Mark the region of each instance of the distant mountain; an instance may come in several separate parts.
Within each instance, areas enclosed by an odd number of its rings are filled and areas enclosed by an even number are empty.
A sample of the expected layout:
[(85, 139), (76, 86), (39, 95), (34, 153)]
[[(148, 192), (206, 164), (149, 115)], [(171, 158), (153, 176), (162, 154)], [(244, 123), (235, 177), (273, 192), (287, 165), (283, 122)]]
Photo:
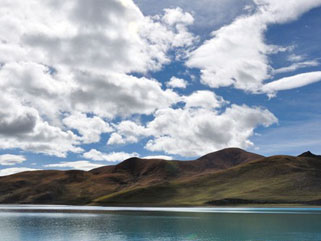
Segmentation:
[(87, 171), (56, 171), (50, 170), (27, 172), (20, 173), (0, 178), (0, 203), (49, 204), (143, 206), (188, 206), (221, 205), (289, 204), (302, 204), (321, 205), (321, 157), (308, 152), (302, 154), (297, 157), (289, 156), (279, 156), (265, 157), (236, 148), (230, 148), (208, 154), (194, 161), (170, 161), (158, 159), (150, 159), (130, 158), (115, 166), (107, 166)]
[(316, 155), (310, 152), (310, 151), (306, 151), (308, 152), (305, 152), (298, 156), (299, 157), (304, 157), (317, 158), (321, 158), (321, 156), (320, 155)]

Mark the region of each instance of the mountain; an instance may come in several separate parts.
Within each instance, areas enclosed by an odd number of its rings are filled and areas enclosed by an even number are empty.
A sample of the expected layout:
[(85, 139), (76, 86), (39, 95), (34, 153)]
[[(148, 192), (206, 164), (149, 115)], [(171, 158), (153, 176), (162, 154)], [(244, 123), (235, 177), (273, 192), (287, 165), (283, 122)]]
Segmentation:
[(306, 151), (308, 152), (305, 152), (298, 156), (299, 157), (304, 157), (317, 158), (321, 158), (321, 156), (320, 155), (316, 155), (310, 152), (310, 151)]
[(150, 159), (130, 158), (117, 165), (98, 168), (87, 172), (83, 171), (58, 171), (50, 170), (27, 172), (20, 173), (0, 178), (0, 203), (49, 204), (140, 206), (186, 206), (267, 204), (302, 204), (321, 205), (321, 157), (308, 152), (302, 154), (296, 157), (292, 156), (277, 156), (265, 157), (236, 148), (230, 148), (208, 154), (193, 161), (170, 161), (158, 159)]

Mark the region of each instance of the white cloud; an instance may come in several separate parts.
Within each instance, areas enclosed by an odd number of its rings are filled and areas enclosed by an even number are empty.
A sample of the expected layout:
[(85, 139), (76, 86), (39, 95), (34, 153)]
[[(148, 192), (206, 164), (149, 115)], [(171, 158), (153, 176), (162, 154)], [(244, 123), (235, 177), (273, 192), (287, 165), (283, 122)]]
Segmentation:
[(83, 151), (82, 147), (77, 146), (79, 143), (76, 136), (70, 131), (64, 132), (58, 128), (49, 126), (48, 123), (42, 123), (33, 134), (16, 137), (5, 137), (1, 138), (0, 149), (7, 149), (20, 148), (20, 149), (37, 153), (42, 153), (48, 155), (60, 157), (66, 157), (69, 152), (79, 153)]
[(96, 116), (92, 117), (88, 117), (84, 114), (80, 113), (75, 113), (71, 115), (70, 115), (64, 119), (63, 118), (63, 123), (69, 127), (69, 128), (78, 130), (79, 132), (82, 136), (82, 141), (87, 144), (90, 143), (100, 142), (100, 135), (103, 133), (107, 133), (112, 131), (112, 129), (109, 124), (104, 121), (104, 120)]
[(266, 0), (256, 0), (257, 10), (254, 14), (240, 17), (232, 23), (217, 30), (212, 33), (213, 38), (207, 41), (192, 53), (187, 63), (189, 67), (201, 68), (201, 78), (202, 83), (214, 88), (233, 85), (236, 88), (257, 93), (261, 90), (264, 81), (271, 78), (272, 68), (269, 63), (268, 55), (288, 49), (269, 45), (265, 43), (264, 33), (270, 24), (284, 23), (295, 20), (304, 13), (313, 8), (321, 5), (321, 0), (292, 0), (288, 1)]
[(285, 67), (284, 67), (278, 69), (274, 69), (273, 72), (275, 74), (283, 73), (292, 72), (301, 68), (312, 67), (318, 66), (320, 63), (318, 61), (314, 60), (310, 61), (306, 61), (292, 64), (292, 65)]
[(0, 172), (0, 176), (5, 176), (14, 174), (22, 172), (31, 171), (36, 171), (40, 169), (36, 169), (21, 167), (17, 168), (11, 168), (1, 169)]
[(193, 45), (199, 41), (199, 38), (195, 36), (190, 32), (188, 30), (188, 26), (192, 24), (194, 20), (191, 14), (183, 12), (179, 7), (175, 9), (166, 9), (164, 15), (157, 15), (153, 17), (146, 17), (145, 22), (142, 26), (140, 30), (140, 34), (149, 44), (152, 43), (152, 44), (146, 51), (149, 55), (158, 56), (156, 57), (162, 61), (157, 62), (159, 63), (154, 64), (152, 69), (160, 69), (161, 64), (169, 63), (171, 57), (164, 55), (170, 50), (174, 50), (174, 56), (176, 60), (182, 59), (189, 53), (190, 49), (194, 47)]
[(246, 148), (254, 144), (248, 139), (254, 134), (254, 129), (259, 126), (269, 126), (277, 122), (277, 119), (272, 113), (265, 109), (258, 107), (253, 107), (233, 105), (227, 108), (223, 112), (222, 107), (225, 103), (223, 99), (217, 98), (212, 92), (206, 91), (201, 91), (184, 98), (186, 102), (185, 107), (176, 109), (166, 108), (156, 111), (153, 120), (144, 125), (127, 121), (116, 126), (117, 133), (121, 134), (123, 141), (128, 139), (137, 142), (143, 138), (148, 138), (145, 148), (151, 151), (162, 151), (168, 154), (186, 156), (197, 156), (231, 146)]
[(200, 30), (201, 32), (222, 26), (222, 25), (230, 22), (237, 16), (244, 12), (244, 8), (249, 5), (253, 5), (252, 0), (201, 0), (197, 1), (193, 0), (161, 0), (163, 1), (155, 0), (135, 0), (135, 1), (144, 13), (153, 15), (158, 13), (165, 9), (177, 6), (185, 10), (185, 11), (192, 12), (195, 18), (195, 23), (193, 27), (196, 30)]
[(65, 157), (69, 151), (76, 152), (81, 152), (82, 148), (75, 146), (80, 143), (78, 137), (70, 131), (65, 131), (58, 127), (52, 125), (42, 119), (37, 109), (25, 105), (18, 99), (6, 92), (0, 96), (0, 114), (1, 118), (0, 125), (0, 148), (3, 149), (19, 148), (25, 150), (32, 151), (38, 153), (44, 153), (50, 155), (55, 155), (61, 157)]
[[(28, 53), (28, 58), (33, 57), (34, 61), (45, 63), (50, 66), (63, 65), (78, 69), (103, 73), (109, 71), (122, 73), (137, 72), (145, 72), (149, 70), (156, 70), (169, 61), (166, 53), (170, 48), (184, 46), (192, 42), (193, 36), (187, 32), (184, 26), (189, 25), (191, 21), (178, 22), (173, 25), (156, 18), (145, 17), (131, 0), (126, 0), (126, 4), (119, 0), (98, 1), (94, 4), (88, 0), (73, 0), (68, 2), (58, 1), (54, 4), (50, 4), (49, 1), (35, 2), (26, 2), (15, 0), (3, 5), (1, 14), (7, 27), (9, 22), (15, 33), (12, 38), (20, 48), (24, 48), (20, 54), (30, 49), (34, 51), (33, 56)], [(8, 31), (9, 26), (2, 31)], [(182, 16), (188, 15), (182, 12)], [(24, 28), (19, 27), (23, 23)], [(13, 14), (8, 15), (7, 11)]]
[(269, 70), (268, 61), (266, 55), (271, 48), (263, 43), (263, 32), (265, 29), (265, 24), (258, 15), (251, 15), (253, 16), (239, 18), (230, 25), (224, 27), (212, 33), (214, 38), (207, 41), (193, 53), (187, 63), (189, 67), (201, 68), (201, 79), (202, 83), (214, 88), (233, 85), (237, 88), (255, 91), (260, 85), (263, 80), (269, 78)]
[[(151, 114), (159, 108), (166, 108), (177, 102), (179, 98), (177, 94), (171, 90), (163, 90), (161, 84), (153, 79), (133, 77), (130, 73), (135, 72), (145, 73), (157, 70), (171, 61), (172, 55), (168, 52), (175, 52), (177, 56), (184, 56), (197, 39), (187, 28), (193, 21), (192, 15), (184, 12), (180, 9), (167, 10), (163, 15), (145, 17), (131, 0), (111, 0), (94, 2), (87, 0), (57, 1), (38, 1), (6, 0), (1, 2), (0, 21), (0, 149), (17, 148), (29, 151), (62, 157), (66, 157), (69, 152), (82, 152), (80, 145), (99, 141), (101, 134), (112, 131), (109, 124), (116, 117), (129, 117), (135, 114)], [(81, 136), (75, 135), (72, 129), (76, 129)], [(177, 17), (184, 17), (180, 21)]]
[(101, 161), (116, 162), (123, 161), (129, 158), (134, 157), (139, 157), (139, 154), (135, 153), (116, 152), (108, 153), (103, 153), (95, 149), (91, 149), (90, 151), (83, 154), (83, 156), (84, 158), (93, 160), (97, 161)]
[[(107, 143), (111, 145), (137, 142), (143, 138), (151, 138), (146, 145), (147, 149), (182, 155), (198, 155), (230, 145), (244, 147), (251, 145), (249, 138), (258, 125), (269, 125), (276, 122), (276, 118), (266, 109), (232, 105), (225, 110), (219, 108), (228, 103), (210, 91), (198, 91), (188, 96), (180, 96), (171, 89), (163, 89), (161, 83), (154, 79), (139, 76), (136, 72), (148, 76), (151, 71), (159, 70), (175, 58), (181, 60), (189, 55), (198, 39), (188, 29), (194, 21), (192, 14), (184, 12), (181, 8), (166, 9), (162, 15), (145, 17), (131, 0), (110, 0), (93, 2), (89, 0), (51, 1), (43, 1), (3, 0), (0, 12), (0, 149), (18, 148), (29, 151), (64, 157), (70, 152), (78, 153), (83, 152), (81, 145), (100, 141), (101, 133), (108, 133), (115, 129)], [(269, 3), (260, 1), (258, 11), (251, 15), (241, 17), (231, 24), (216, 31), (212, 40), (208, 41), (191, 55), (188, 64), (202, 69), (202, 82), (214, 87), (233, 85), (239, 88), (257, 92), (263, 85), (263, 80), (270, 76), (271, 68), (268, 63), (267, 55), (279, 49), (274, 46), (267, 46), (264, 42), (263, 34), (268, 24), (287, 21), (312, 7), (312, 0), (297, 4), (291, 0), (293, 10), (283, 13), (284, 5), (274, 0)], [(139, 154), (119, 152), (103, 153), (93, 149), (82, 155), (88, 159), (114, 162), (123, 160)], [(133, 115), (153, 115), (155, 119), (145, 124), (131, 120)], [(211, 1), (197, 2), (193, 6), (206, 7)], [(184, 101), (185, 107), (173, 109), (174, 104)], [(110, 123), (118, 119), (129, 118), (114, 126)], [(89, 163), (81, 161), (78, 166), (88, 167)], [(179, 81), (180, 88), (186, 87), (186, 82)], [(67, 161), (56, 165), (71, 165)], [(78, 136), (72, 131), (77, 130)]]
[(139, 124), (132, 121), (123, 121), (114, 127), (117, 129), (117, 132), (113, 133), (107, 143), (111, 145), (114, 144), (138, 143), (139, 139), (141, 138), (149, 135), (148, 130)]
[(254, 0), (254, 1), (257, 5), (261, 7), (260, 11), (261, 10), (271, 22), (279, 23), (283, 23), (291, 21), (298, 19), (301, 15), (310, 10), (321, 5), (321, 1), (319, 0), (290, 0), (286, 1), (270, 0)]
[(99, 116), (112, 119), (116, 116), (130, 116), (134, 114), (151, 114), (157, 109), (167, 107), (178, 101), (178, 95), (171, 90), (162, 90), (160, 83), (155, 80), (142, 77), (142, 78), (121, 74), (103, 75), (93, 75), (89, 73), (79, 73), (78, 79), (81, 83), (81, 88), (74, 91), (71, 95), (71, 102), (75, 110), (85, 113), (93, 113)]
[(194, 19), (192, 15), (189, 13), (185, 12), (180, 8), (176, 7), (178, 8), (172, 9), (164, 9), (165, 13), (163, 17), (163, 21), (169, 25), (181, 24), (185, 24), (190, 25), (194, 23)]
[(156, 159), (169, 160), (173, 160), (173, 157), (169, 156), (161, 155), (157, 155), (153, 156), (147, 156), (142, 158), (145, 159)]
[(152, 130), (154, 138), (146, 143), (146, 148), (151, 151), (163, 151), (169, 154), (177, 154), (183, 156), (198, 156), (230, 146), (234, 146), (246, 148), (254, 144), (248, 139), (254, 134), (254, 130), (258, 125), (269, 126), (277, 121), (276, 117), (267, 110), (260, 108), (251, 108), (247, 106), (241, 106), (233, 105), (220, 115), (218, 112), (202, 108), (194, 109), (166, 109), (157, 111), (154, 120), (147, 124), (147, 128)]
[(180, 78), (174, 77), (173, 76), (170, 80), (170, 81), (167, 82), (166, 85), (171, 88), (180, 88), (184, 89), (186, 88), (188, 83), (187, 82), (186, 80)]
[(114, 145), (125, 144), (126, 142), (120, 134), (116, 133), (112, 133), (112, 134), (108, 140), (107, 145)]
[(0, 115), (1, 119), (0, 120), (0, 135), (7, 136), (14, 136), (32, 132), (35, 128), (37, 121), (38, 117), (38, 113), (34, 109), (27, 107), (22, 106), (16, 103), (14, 99), (7, 95), (5, 95), (0, 97), (0, 108), (1, 106)]
[(292, 62), (297, 62), (305, 60), (304, 59), (304, 57), (300, 55), (292, 54), (291, 53), (288, 57), (288, 60)]
[(223, 105), (229, 103), (225, 101), (224, 100), (222, 97), (216, 96), (213, 92), (209, 91), (203, 91), (205, 90), (201, 91), (196, 91), (192, 94), (189, 96), (184, 96), (183, 99), (186, 104), (185, 106), (188, 108), (195, 107), (201, 107), (207, 109), (213, 109), (221, 107)]
[(35, 109), (41, 116), (45, 116), (56, 124), (59, 119), (61, 110), (70, 111), (71, 107), (68, 98), (71, 92), (75, 88), (75, 84), (69, 73), (62, 71), (53, 75), (50, 73), (54, 70), (45, 65), (32, 62), (23, 62), (9, 62), (4, 64), (0, 71), (0, 78), (1, 80), (0, 85), (2, 92), (6, 93), (7, 97), (15, 100), (10, 105), (20, 105), (25, 108), (27, 107)]
[(24, 156), (20, 155), (5, 154), (1, 155), (0, 156), (0, 165), (8, 166), (12, 166), (14, 165), (24, 163), (22, 162), (26, 161), (26, 158)]
[(301, 87), (310, 84), (320, 81), (321, 81), (321, 71), (316, 71), (318, 72), (312, 72), (300, 74), (293, 76), (287, 77), (265, 84), (263, 88), (263, 91), (267, 93), (272, 97), (274, 96), (277, 91), (283, 90), (287, 90)]
[[(153, 135), (154, 130), (150, 128), (146, 128), (139, 123), (132, 121), (127, 120), (121, 122), (117, 125), (114, 125), (116, 132), (113, 133), (107, 143), (108, 144), (116, 144), (137, 143), (140, 139)], [(181, 96), (179, 101), (185, 104), (185, 109), (201, 108), (211, 110), (221, 107), (229, 102), (224, 101), (222, 97), (216, 96), (213, 92), (209, 91), (197, 91), (192, 94), (188, 96)], [(165, 110), (168, 108), (164, 108), (158, 111)]]
[[(20, 34), (20, 36), (14, 36), (16, 40), (20, 41), (27, 48), (31, 48), (35, 51), (34, 55), (38, 62), (44, 62), (52, 67), (58, 64), (63, 64), (81, 69), (100, 70), (108, 65), (109, 70), (125, 72), (135, 71), (144, 71), (162, 61), (158, 56), (148, 56), (156, 52), (146, 52), (150, 46), (144, 44), (144, 40), (140, 39), (137, 28), (144, 24), (145, 19), (139, 10), (131, 1), (127, 1), (126, 7), (121, 1), (116, 0), (100, 1), (93, 4), (89, 0), (70, 1), (66, 3), (62, 1), (58, 1), (51, 5), (49, 1), (35, 2), (25, 2), (16, 0), (2, 6), (2, 16), (5, 16), (6, 23), (9, 21), (17, 25), (23, 23), (24, 29), (14, 25), (16, 34)], [(5, 12), (9, 10), (13, 14), (9, 16)], [(135, 61), (134, 56), (139, 58), (142, 61)]]
[(82, 170), (86, 171), (103, 166), (102, 164), (98, 164), (92, 163), (88, 161), (76, 161), (72, 162), (63, 162), (55, 164), (49, 164), (44, 166), (44, 167), (51, 168), (70, 168), (78, 170)]

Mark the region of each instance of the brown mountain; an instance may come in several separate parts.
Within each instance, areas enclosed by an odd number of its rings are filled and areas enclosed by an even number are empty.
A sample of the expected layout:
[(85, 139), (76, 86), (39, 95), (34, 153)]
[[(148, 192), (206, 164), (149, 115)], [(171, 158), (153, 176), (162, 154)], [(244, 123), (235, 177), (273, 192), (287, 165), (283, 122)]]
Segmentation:
[(279, 156), (265, 157), (235, 148), (231, 148), (208, 154), (194, 161), (169, 161), (158, 159), (150, 159), (130, 158), (117, 165), (98, 168), (87, 172), (83, 171), (56, 171), (50, 170), (18, 173), (10, 176), (0, 177), (0, 203), (56, 204), (99, 205), (158, 206), (226, 205), (237, 204), (321, 204), (321, 157), (308, 152), (304, 153), (297, 157), (287, 156)]

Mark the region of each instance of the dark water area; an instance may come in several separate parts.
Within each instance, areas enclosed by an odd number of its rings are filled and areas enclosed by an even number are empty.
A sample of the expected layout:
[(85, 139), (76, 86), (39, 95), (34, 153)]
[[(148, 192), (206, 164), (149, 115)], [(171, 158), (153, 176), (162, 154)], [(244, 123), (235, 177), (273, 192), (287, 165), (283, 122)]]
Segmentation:
[(310, 241), (321, 240), (321, 208), (281, 208), (275, 209), (263, 208), (257, 209), (253, 208), (112, 208), (90, 207), (50, 206), (24, 206), (0, 205), (0, 241), (7, 241), (98, 241), (104, 240), (117, 241), (191, 241), (238, 241)]

